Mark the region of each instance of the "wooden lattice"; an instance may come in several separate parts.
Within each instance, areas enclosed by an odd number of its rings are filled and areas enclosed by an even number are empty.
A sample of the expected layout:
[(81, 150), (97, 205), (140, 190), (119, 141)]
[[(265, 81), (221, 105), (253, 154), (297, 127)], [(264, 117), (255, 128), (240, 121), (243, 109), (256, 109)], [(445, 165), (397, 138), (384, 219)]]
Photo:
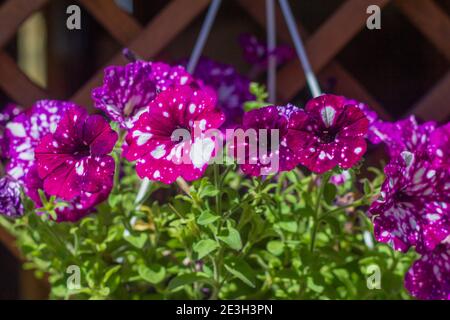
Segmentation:
[[(346, 0), (312, 35), (307, 35), (302, 26), (298, 23), (300, 32), (306, 41), (306, 47), (313, 68), (321, 80), (332, 76), (340, 80), (335, 92), (365, 101), (385, 119), (393, 118), (377, 101), (364, 86), (339, 64), (334, 59), (364, 27), (367, 19), (366, 8), (370, 5), (377, 5), (383, 7), (392, 2), (433, 45), (450, 61), (450, 17), (432, 0)], [(112, 0), (77, 0), (103, 26), (120, 45), (129, 48), (145, 59), (150, 59), (160, 52), (195, 19), (199, 16), (209, 4), (209, 0), (171, 0), (152, 21), (142, 27), (135, 19), (117, 7)], [(0, 88), (20, 105), (29, 106), (36, 100), (48, 97), (47, 91), (31, 81), (19, 68), (15, 62), (3, 49), (6, 44), (15, 34), (19, 26), (33, 13), (43, 8), (51, 0), (8, 0), (0, 8)], [(450, 114), (450, 108), (444, 109), (450, 99), (450, 70), (445, 76), (408, 111), (425, 119), (446, 120)], [(292, 61), (280, 69), (277, 76), (278, 97), (283, 101), (291, 99), (305, 86), (306, 82), (298, 61)], [(265, 27), (265, 11), (263, 0), (235, 0), (261, 27)], [(100, 85), (102, 77), (102, 70), (100, 70), (90, 79), (72, 96), (72, 100), (82, 105), (90, 106), (90, 92), (93, 87)], [(280, 40), (290, 42), (289, 33), (285, 26), (280, 12), (277, 11), (277, 30)], [(0, 229), (0, 239), (17, 257), (21, 257), (13, 245), (13, 238)], [(119, 51), (106, 65), (122, 64), (126, 62)]]

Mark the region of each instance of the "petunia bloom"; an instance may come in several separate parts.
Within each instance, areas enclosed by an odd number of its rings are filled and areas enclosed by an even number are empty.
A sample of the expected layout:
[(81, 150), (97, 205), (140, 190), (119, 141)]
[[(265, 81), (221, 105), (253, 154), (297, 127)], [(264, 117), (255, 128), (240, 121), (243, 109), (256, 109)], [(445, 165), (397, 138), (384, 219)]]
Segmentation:
[(125, 157), (130, 161), (136, 161), (136, 172), (142, 178), (146, 177), (152, 180), (160, 181), (168, 184), (173, 183), (179, 176), (191, 181), (199, 178), (206, 169), (208, 161), (213, 157), (215, 149), (215, 138), (205, 135), (206, 130), (220, 127), (224, 120), (224, 115), (215, 108), (216, 102), (216, 96), (209, 91), (198, 90), (189, 86), (178, 86), (167, 90), (161, 93), (149, 105), (148, 111), (142, 114), (128, 133), (126, 140), (129, 147)]
[(405, 252), (413, 245), (419, 253), (431, 250), (450, 234), (450, 204), (448, 178), (447, 172), (433, 167), (432, 163), (405, 150), (398, 158), (392, 160), (385, 168), (386, 179), (381, 187), (381, 196), (371, 205), (369, 212), (373, 219), (375, 236), (378, 241), (388, 243), (395, 249)]
[[(85, 216), (94, 212), (95, 212), (95, 206), (107, 199), (112, 189), (113, 185), (111, 180), (105, 180), (105, 183), (100, 192), (96, 193), (90, 193), (83, 190), (80, 195), (75, 197), (69, 201), (65, 201), (65, 206), (56, 209), (57, 218), (56, 222), (62, 222), (67, 221), (74, 222), (79, 220)], [(31, 167), (24, 180), (25, 190), (26, 195), (32, 199), (37, 209), (43, 206), (39, 194), (39, 189), (43, 190), (44, 188), (43, 180), (39, 176), (37, 166), (35, 165)], [(61, 201), (58, 198), (57, 201)], [(48, 193), (46, 196), (49, 197)]]
[(0, 113), (0, 158), (5, 157), (8, 155), (9, 142), (5, 130), (6, 132), (6, 125), (15, 117), (19, 115), (22, 111), (22, 110), (19, 106), (12, 104), (8, 104)]
[(349, 169), (361, 159), (366, 150), (366, 143), (364, 137), (367, 133), (368, 127), (368, 120), (364, 114), (356, 105), (350, 104), (346, 104), (346, 98), (329, 94), (320, 96), (309, 101), (306, 106), (305, 110), (301, 110), (292, 115), (289, 122), (289, 129), (287, 139), (287, 143), (290, 148), (295, 151), (300, 163), (315, 173), (324, 173), (338, 166), (345, 169)]
[(20, 184), (14, 179), (9, 176), (5, 176), (0, 179), (0, 215), (4, 215), (8, 217), (14, 218), (23, 215), (23, 206), (21, 202), (21, 197)]
[(429, 137), (428, 150), (428, 155), (432, 158), (435, 165), (443, 167), (450, 171), (450, 123), (447, 124), (440, 127), (435, 130), (431, 133)]
[(112, 184), (115, 168), (114, 160), (109, 154), (112, 150), (118, 138), (117, 133), (112, 130), (108, 122), (101, 115), (89, 115), (82, 107), (74, 106), (67, 109), (59, 122), (55, 132), (44, 136), (35, 150), (36, 159), (39, 177), (43, 180), (43, 190), (50, 195), (54, 195), (64, 200), (71, 200), (84, 192), (93, 193), (99, 193), (108, 186)]
[[(236, 131), (235, 135), (238, 139), (235, 145), (232, 141), (234, 154), (237, 158), (243, 173), (253, 176), (265, 175), (282, 171), (290, 171), (298, 164), (298, 160), (293, 152), (287, 144), (288, 123), (289, 118), (299, 109), (292, 105), (285, 106), (269, 106), (249, 111), (244, 114), (242, 129), (244, 131)], [(227, 137), (227, 142), (235, 139)], [(239, 132), (243, 134), (243, 138), (238, 136)], [(238, 152), (245, 152), (241, 157)], [(248, 136), (248, 141), (245, 137)]]
[(9, 145), (8, 154), (10, 160), (7, 166), (7, 173), (16, 179), (23, 180), (23, 179), (35, 161), (34, 149), (38, 144), (41, 138), (47, 134), (55, 131), (62, 114), (70, 107), (76, 106), (73, 103), (53, 100), (42, 100), (35, 103), (31, 109), (18, 115), (6, 125), (6, 133)]
[(269, 56), (274, 56), (276, 60), (277, 65), (280, 65), (288, 61), (293, 59), (295, 56), (295, 52), (293, 48), (287, 45), (282, 44), (275, 47), (274, 52), (267, 52), (267, 44), (260, 40), (256, 36), (249, 34), (245, 33), (245, 34), (240, 35), (238, 40), (242, 50), (244, 59), (250, 64), (254, 65), (259, 68), (265, 70), (267, 67)]
[(345, 104), (349, 104), (356, 105), (365, 115), (369, 122), (368, 131), (366, 135), (367, 140), (368, 140), (373, 144), (378, 144), (383, 142), (379, 134), (380, 134), (379, 130), (381, 126), (385, 123), (390, 123), (388, 122), (384, 122), (379, 118), (377, 113), (366, 104), (353, 99), (347, 99)]
[(370, 141), (378, 143), (381, 142), (385, 144), (390, 157), (393, 158), (397, 157), (404, 151), (408, 151), (422, 154), (426, 154), (430, 135), (436, 128), (437, 124), (433, 121), (426, 122), (420, 125), (414, 115), (404, 119), (394, 122), (390, 122), (378, 121), (371, 126), (370, 131), (373, 137)]
[(450, 243), (442, 243), (432, 251), (425, 254), (414, 263), (405, 276), (405, 288), (415, 297), (424, 300), (450, 300)]
[(231, 128), (241, 123), (244, 112), (243, 106), (245, 102), (254, 100), (254, 96), (250, 92), (250, 80), (237, 72), (237, 71), (233, 66), (217, 62), (208, 58), (202, 57), (199, 61), (193, 74), (200, 86), (207, 85), (216, 91), (218, 98), (217, 103), (225, 115), (226, 120), (222, 128)]
[(182, 66), (171, 66), (164, 63), (140, 61), (136, 61), (125, 66), (113, 66), (105, 69), (103, 86), (93, 90), (92, 95), (96, 108), (105, 112), (112, 120), (117, 122), (124, 128), (131, 128), (133, 124), (145, 110), (148, 105), (156, 96), (160, 91), (164, 91), (175, 85), (182, 85), (191, 83), (193, 79)]

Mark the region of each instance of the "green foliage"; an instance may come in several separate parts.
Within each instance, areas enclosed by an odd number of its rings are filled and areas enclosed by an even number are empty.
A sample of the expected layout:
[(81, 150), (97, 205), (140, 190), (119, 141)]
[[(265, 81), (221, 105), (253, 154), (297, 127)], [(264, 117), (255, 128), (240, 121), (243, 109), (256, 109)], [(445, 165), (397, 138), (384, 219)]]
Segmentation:
[(254, 95), (256, 99), (252, 101), (248, 101), (244, 103), (244, 109), (246, 112), (266, 106), (271, 104), (267, 103), (268, 94), (264, 85), (254, 82), (253, 81), (250, 85), (250, 90), (249, 88), (250, 93)]
[[(100, 206), (97, 212), (76, 223), (54, 223), (55, 207), (65, 204), (55, 203), (55, 199), (43, 199), (44, 207), (39, 214), (26, 202), (27, 214), (22, 218), (14, 221), (1, 218), (0, 223), (16, 236), (20, 248), (27, 260), (25, 268), (34, 270), (39, 278), (47, 275), (52, 287), (51, 297), (59, 299), (209, 299), (400, 299), (409, 298), (403, 287), (403, 275), (415, 257), (413, 253), (405, 254), (396, 253), (386, 245), (365, 243), (372, 233), (371, 224), (365, 214), (367, 205), (378, 190), (383, 178), (381, 172), (371, 169), (374, 179), (358, 181), (356, 171), (351, 173), (352, 181), (337, 187), (327, 182), (329, 176), (306, 175), (299, 170), (259, 179), (249, 179), (231, 170), (221, 167), (216, 172), (219, 176), (213, 178), (213, 167), (203, 179), (191, 183), (189, 194), (183, 193), (174, 185), (169, 187), (154, 183), (145, 203), (137, 206), (134, 202), (139, 184), (132, 165), (124, 162), (123, 167), (126, 177), (117, 185), (108, 201)], [(370, 275), (368, 271), (373, 264), (381, 270), (381, 289), (368, 289), (367, 280)], [(72, 289), (66, 284), (72, 275), (68, 271), (69, 266), (77, 266), (80, 271), (80, 288)]]

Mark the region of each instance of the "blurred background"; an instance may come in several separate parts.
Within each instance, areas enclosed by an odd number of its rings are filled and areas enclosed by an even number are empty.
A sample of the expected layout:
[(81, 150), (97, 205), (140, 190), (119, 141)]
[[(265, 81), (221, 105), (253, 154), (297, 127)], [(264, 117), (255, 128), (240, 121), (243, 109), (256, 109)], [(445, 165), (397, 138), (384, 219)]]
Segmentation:
[[(173, 62), (189, 57), (209, 4), (209, 0), (34, 0), (0, 0), (0, 109), (10, 101), (27, 108), (36, 100), (44, 98), (72, 100), (92, 110), (90, 90), (101, 83), (103, 69), (106, 65), (127, 63), (120, 53), (123, 48), (128, 47), (145, 59)], [(345, 95), (367, 103), (386, 120), (395, 120), (412, 113), (424, 120), (449, 121), (450, 112), (450, 0), (291, 0), (290, 2), (314, 69), (317, 73), (323, 91)], [(266, 82), (264, 73), (254, 74), (250, 65), (245, 62), (238, 41), (239, 34), (249, 33), (265, 41), (265, 0), (223, 0), (217, 17), (204, 51), (204, 55), (221, 62), (234, 65), (239, 72), (255, 81)], [(20, 256), (14, 246), (14, 239), (0, 228), (0, 299), (24, 299), (45, 298), (47, 293), (45, 281), (35, 279), (31, 272), (23, 270)], [(277, 80), (278, 103), (291, 102), (300, 106), (310, 97), (297, 58), (279, 66)], [(373, 4), (382, 8), (380, 30), (366, 29), (366, 7)], [(74, 4), (81, 8), (81, 30), (70, 30), (66, 27), (67, 7)], [(277, 17), (277, 34), (280, 43), (290, 44), (290, 36), (279, 11)], [(383, 156), (383, 151), (378, 148), (369, 151), (370, 162), (377, 163)]]

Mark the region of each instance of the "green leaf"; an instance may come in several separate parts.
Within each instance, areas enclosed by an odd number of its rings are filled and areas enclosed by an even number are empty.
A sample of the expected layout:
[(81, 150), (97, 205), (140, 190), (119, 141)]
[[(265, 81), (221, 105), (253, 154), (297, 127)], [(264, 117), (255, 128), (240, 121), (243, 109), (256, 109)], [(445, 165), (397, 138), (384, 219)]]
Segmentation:
[(198, 216), (197, 223), (200, 225), (207, 225), (212, 223), (219, 219), (219, 216), (212, 214), (211, 211), (203, 211), (199, 217)]
[(235, 250), (240, 250), (242, 247), (242, 243), (241, 238), (239, 232), (235, 229), (229, 226), (228, 231), (228, 235), (226, 236), (219, 236), (218, 238), (225, 243), (231, 248)]
[(327, 215), (327, 216), (323, 218), (323, 222), (324, 221), (329, 225), (332, 230), (334, 234), (340, 234), (341, 232), (341, 226), (339, 221), (336, 217), (331, 215)]
[(211, 283), (212, 281), (208, 278), (204, 276), (199, 275), (195, 273), (192, 273), (188, 274), (184, 274), (176, 277), (171, 280), (168, 285), (167, 290), (172, 291), (182, 286), (187, 285), (193, 284), (195, 282), (200, 282)]
[(45, 206), (46, 206), (48, 202), (47, 198), (44, 191), (42, 189), (38, 189), (38, 193), (41, 201), (44, 207)]
[(284, 249), (284, 245), (283, 242), (277, 240), (273, 240), (273, 241), (268, 242), (267, 246), (267, 250), (271, 253), (277, 256), (278, 256), (282, 254)]
[(210, 239), (204, 239), (206, 240), (201, 240), (195, 244), (194, 244), (193, 248), (194, 252), (196, 252), (198, 256), (198, 259), (201, 259), (215, 250), (220, 246), (214, 240)]
[(307, 279), (307, 287), (313, 291), (319, 293), (320, 293), (324, 291), (324, 287), (315, 283), (314, 282), (313, 278), (309, 277)]
[(366, 195), (370, 195), (372, 192), (372, 186), (371, 188), (370, 181), (368, 179), (364, 179), (363, 184), (363, 188), (365, 196)]
[(164, 279), (166, 275), (166, 271), (164, 267), (156, 265), (153, 265), (148, 267), (145, 265), (140, 265), (138, 268), (138, 272), (142, 279), (148, 282), (153, 284), (157, 284), (164, 280)]
[(254, 271), (244, 260), (236, 258), (230, 258), (226, 264), (225, 265), (226, 270), (249, 286), (253, 288), (257, 287), (256, 286), (255, 283), (255, 273)]
[(282, 229), (289, 232), (293, 233), (297, 232), (297, 230), (298, 224), (294, 221), (282, 221), (278, 223), (278, 226)]
[(148, 238), (147, 234), (143, 233), (139, 233), (141, 234), (137, 235), (138, 236), (130, 234), (124, 236), (124, 239), (135, 247), (139, 249), (142, 249), (144, 246)]
[(324, 198), (327, 203), (330, 204), (332, 203), (336, 196), (337, 190), (336, 186), (333, 184), (329, 183), (325, 185), (324, 192)]
[(102, 283), (104, 284), (108, 283), (107, 282), (111, 277), (112, 276), (120, 270), (121, 266), (122, 265), (119, 265), (112, 267), (107, 270), (103, 277)]

